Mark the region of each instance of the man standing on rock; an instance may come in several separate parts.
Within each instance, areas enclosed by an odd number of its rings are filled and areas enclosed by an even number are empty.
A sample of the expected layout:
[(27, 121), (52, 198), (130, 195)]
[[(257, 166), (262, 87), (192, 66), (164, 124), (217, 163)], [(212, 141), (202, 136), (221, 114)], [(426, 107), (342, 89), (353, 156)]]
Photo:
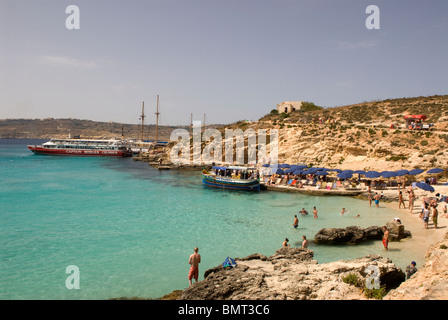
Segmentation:
[(388, 249), (388, 242), (389, 232), (386, 226), (383, 226), (383, 240), (382, 240), (384, 247), (387, 252)]
[(198, 266), (201, 261), (201, 257), (199, 253), (198, 255), (198, 248), (196, 247), (194, 248), (194, 252), (191, 256), (190, 254), (189, 262), (187, 262), (191, 265), (188, 277), (190, 287), (192, 284), (192, 279), (194, 278), (197, 283), (198, 279), (199, 270)]

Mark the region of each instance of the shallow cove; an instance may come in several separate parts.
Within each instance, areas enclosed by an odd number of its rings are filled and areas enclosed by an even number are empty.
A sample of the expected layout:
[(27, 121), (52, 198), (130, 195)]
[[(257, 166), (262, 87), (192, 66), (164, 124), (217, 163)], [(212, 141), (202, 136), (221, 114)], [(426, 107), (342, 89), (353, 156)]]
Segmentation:
[[(145, 163), (125, 159), (43, 156), (33, 155), (25, 146), (31, 142), (20, 140), (1, 140), (0, 145), (0, 231), (0, 277), (0, 299), (103, 299), (126, 296), (157, 298), (174, 290), (188, 287), (188, 258), (196, 245), (202, 257), (200, 268), (200, 280), (205, 270), (221, 264), (228, 257), (244, 257), (256, 252), (269, 256), (281, 247), (284, 238), (289, 238), (291, 246), (300, 246), (304, 234), (311, 240), (320, 228), (333, 227), (383, 225), (397, 216), (397, 211), (386, 207), (382, 204), (381, 208), (369, 207), (368, 202), (348, 197), (322, 197), (280, 192), (250, 192), (223, 190), (202, 186), (200, 172), (159, 171), (151, 168)], [(386, 254), (380, 241), (353, 246), (319, 246), (310, 241), (309, 249), (314, 250), (314, 257), (319, 263), (359, 257), (371, 253), (378, 253), (391, 258), (402, 269), (414, 259), (420, 266), (424, 261), (424, 252), (416, 250), (411, 239), (390, 244), (390, 249)], [(68, 290), (65, 285), (68, 265), (77, 265), (80, 271), (80, 290)], [(292, 228), (294, 213), (299, 216), (299, 229)], [(311, 213), (304, 217), (298, 213), (302, 207)], [(318, 218), (313, 218), (312, 207), (317, 206)], [(341, 216), (342, 207), (349, 211)]]

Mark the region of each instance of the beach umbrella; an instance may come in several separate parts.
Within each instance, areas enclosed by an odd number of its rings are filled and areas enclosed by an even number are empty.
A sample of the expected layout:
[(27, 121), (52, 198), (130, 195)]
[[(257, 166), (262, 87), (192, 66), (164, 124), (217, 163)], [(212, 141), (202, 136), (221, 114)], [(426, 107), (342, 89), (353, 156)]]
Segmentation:
[(422, 182), (420, 182), (416, 183), (416, 185), (417, 187), (426, 191), (434, 192), (434, 188), (431, 186), (427, 184)]
[(299, 170), (308, 168), (308, 166), (306, 165), (297, 165), (297, 169)]
[(438, 168), (434, 168), (429, 170), (425, 173), (432, 174), (436, 174), (441, 173), (445, 171), (446, 170)]
[(369, 171), (365, 173), (365, 177), (368, 178), (377, 178), (381, 176), (381, 174), (379, 172), (375, 171)]
[(396, 176), (396, 172), (390, 171), (383, 171), (382, 173), (381, 171), (381, 176), (385, 178), (389, 178), (394, 177)]
[(295, 175), (299, 175), (303, 174), (304, 171), (302, 170), (296, 170), (292, 173)]
[(276, 170), (275, 169), (275, 172), (272, 173), (279, 174), (284, 174), (284, 170), (283, 170), (279, 168)]
[(414, 170), (410, 170), (408, 174), (411, 175), (417, 175), (425, 171), (421, 169), (412, 169)]
[(306, 174), (313, 174), (317, 172), (318, 171), (317, 168), (310, 167), (312, 168), (308, 168), (306, 171)]
[(408, 175), (409, 173), (409, 171), (407, 170), (403, 170), (405, 169), (396, 171), (397, 176), (401, 176)]
[(353, 175), (352, 173), (343, 171), (340, 173), (338, 173), (337, 177), (341, 179), (348, 179), (352, 177)]
[(352, 173), (358, 174), (365, 175), (366, 171), (362, 170), (356, 170)]
[(270, 164), (265, 164), (263, 165), (261, 166), (263, 167), (270, 167)]
[(279, 164), (278, 167), (281, 168), (288, 168), (291, 166), (288, 164)]
[(314, 174), (317, 175), (321, 176), (320, 175), (324, 176), (322, 175), (326, 175), (330, 174), (326, 171), (325, 170), (321, 171), (318, 171)]
[(327, 171), (333, 171), (339, 173), (343, 172), (342, 171), (341, 169), (327, 169)]

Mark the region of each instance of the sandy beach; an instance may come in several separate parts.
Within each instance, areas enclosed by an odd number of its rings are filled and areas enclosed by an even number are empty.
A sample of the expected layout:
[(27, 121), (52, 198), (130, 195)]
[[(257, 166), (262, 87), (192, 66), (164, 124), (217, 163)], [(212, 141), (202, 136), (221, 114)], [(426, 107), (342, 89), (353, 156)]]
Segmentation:
[[(415, 253), (415, 257), (409, 257), (409, 262), (416, 260), (423, 262), (428, 248), (432, 245), (442, 240), (444, 236), (448, 231), (448, 219), (443, 213), (443, 206), (448, 204), (445, 202), (439, 203), (438, 207), (439, 216), (437, 229), (435, 229), (432, 220), (431, 216), (429, 220), (428, 229), (424, 229), (424, 224), (422, 220), (419, 216), (422, 208), (422, 202), (424, 197), (435, 197), (435, 194), (439, 193), (444, 195), (448, 195), (448, 186), (442, 185), (433, 185), (435, 191), (431, 193), (418, 188), (413, 188), (415, 196), (413, 212), (411, 213), (409, 209), (409, 203), (407, 194), (403, 191), (406, 209), (399, 208), (398, 195), (398, 191), (397, 187), (389, 187), (385, 190), (372, 190), (373, 194), (383, 192), (383, 199), (379, 202), (380, 208), (385, 207), (396, 212), (390, 218), (390, 222), (395, 218), (400, 218), (406, 229), (412, 233), (412, 238), (408, 239), (404, 239), (400, 241), (399, 247)], [(309, 186), (305, 186), (301, 189), (280, 185), (278, 186), (267, 186), (267, 190), (283, 192), (296, 192), (310, 195), (327, 196), (351, 196), (363, 199), (368, 203), (366, 190), (352, 190), (338, 189), (324, 190)], [(375, 206), (373, 199), (371, 207)], [(389, 245), (393, 248), (393, 243)]]
[(397, 198), (394, 200), (380, 201), (380, 206), (385, 206), (396, 211), (398, 217), (406, 227), (406, 229), (411, 231), (412, 235), (412, 240), (407, 240), (414, 246), (416, 250), (424, 254), (430, 246), (442, 240), (444, 236), (448, 231), (448, 218), (443, 213), (443, 206), (448, 203), (443, 202), (439, 204), (437, 208), (439, 213), (438, 224), (437, 229), (435, 229), (432, 220), (430, 216), (428, 229), (424, 229), (424, 224), (422, 220), (419, 216), (422, 206), (423, 197), (434, 197), (436, 193), (444, 194), (444, 195), (448, 194), (448, 186), (440, 185), (433, 186), (435, 190), (432, 194), (418, 188), (414, 188), (414, 192), (416, 197), (412, 214), (409, 209), (409, 204), (407, 196), (404, 196), (404, 201), (407, 209), (399, 208), (398, 195), (398, 191), (396, 188), (387, 190), (383, 190), (385, 199), (392, 199)]

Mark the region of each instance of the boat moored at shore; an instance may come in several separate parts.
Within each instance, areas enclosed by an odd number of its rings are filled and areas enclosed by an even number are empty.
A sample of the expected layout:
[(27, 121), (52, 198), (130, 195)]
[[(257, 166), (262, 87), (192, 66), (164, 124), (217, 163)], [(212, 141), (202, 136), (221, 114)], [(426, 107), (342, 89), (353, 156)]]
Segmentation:
[(216, 167), (216, 166), (212, 168), (212, 173), (205, 170), (202, 171), (202, 178), (203, 184), (207, 186), (220, 188), (227, 189), (239, 190), (258, 191), (260, 190), (260, 184), (257, 169), (253, 168), (235, 166), (223, 167)]
[(40, 145), (30, 145), (26, 146), (35, 154), (52, 155), (89, 156), (103, 156), (126, 157), (132, 157), (132, 151), (129, 145), (122, 140), (117, 140), (113, 139), (107, 140), (81, 139), (51, 139), (51, 140)]

